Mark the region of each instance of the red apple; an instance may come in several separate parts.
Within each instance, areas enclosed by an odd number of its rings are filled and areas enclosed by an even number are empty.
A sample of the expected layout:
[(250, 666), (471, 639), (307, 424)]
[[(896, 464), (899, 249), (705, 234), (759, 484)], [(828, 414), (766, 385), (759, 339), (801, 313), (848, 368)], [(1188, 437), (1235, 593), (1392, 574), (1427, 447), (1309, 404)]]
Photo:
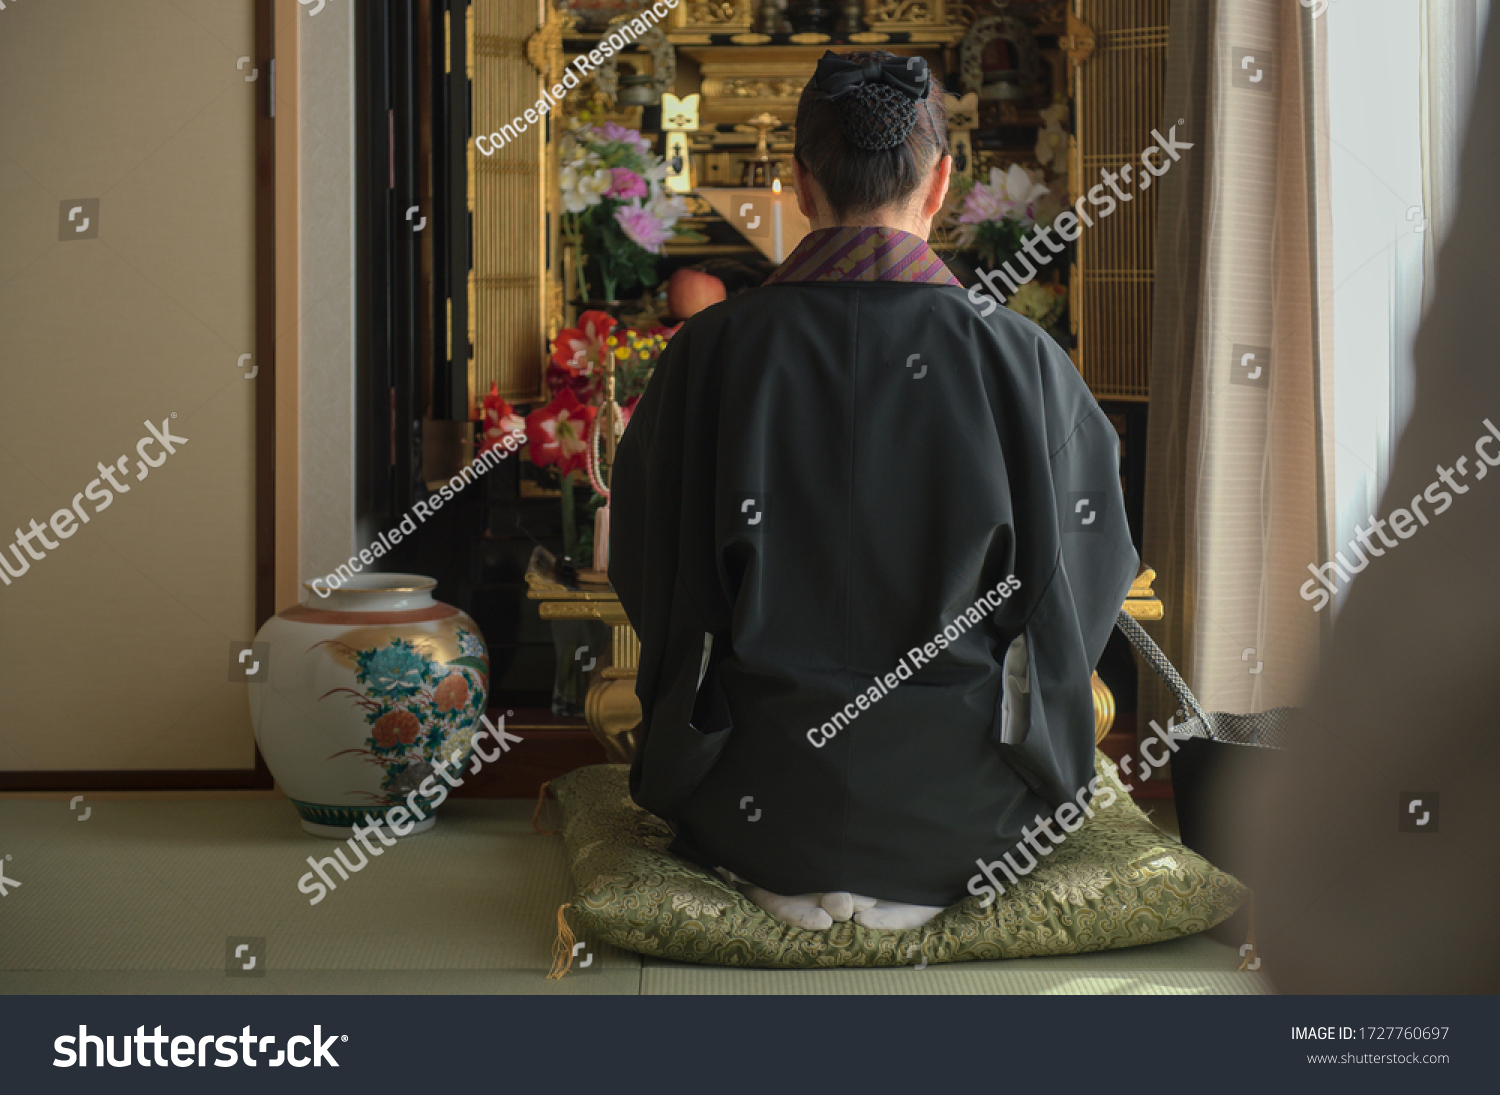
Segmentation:
[(668, 309), (672, 320), (684, 320), (713, 304), (725, 300), (727, 295), (724, 283), (718, 277), (690, 268), (679, 268), (668, 279)]

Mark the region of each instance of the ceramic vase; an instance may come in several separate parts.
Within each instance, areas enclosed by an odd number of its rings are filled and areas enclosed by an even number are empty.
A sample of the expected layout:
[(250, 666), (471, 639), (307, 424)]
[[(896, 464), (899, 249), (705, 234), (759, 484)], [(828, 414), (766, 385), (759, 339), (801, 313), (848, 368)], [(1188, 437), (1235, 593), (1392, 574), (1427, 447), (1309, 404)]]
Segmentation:
[(433, 826), (433, 811), (450, 790), (436, 767), (441, 764), (454, 782), (461, 781), (488, 697), (489, 655), (477, 625), (465, 613), (433, 599), (434, 579), (410, 574), (364, 573), (324, 596), (309, 587), (303, 602), (270, 618), (255, 638), (269, 647), (269, 679), (247, 688), (257, 743), (281, 789), (292, 800), (305, 831), (344, 840), (354, 825), (377, 821), (401, 836)]

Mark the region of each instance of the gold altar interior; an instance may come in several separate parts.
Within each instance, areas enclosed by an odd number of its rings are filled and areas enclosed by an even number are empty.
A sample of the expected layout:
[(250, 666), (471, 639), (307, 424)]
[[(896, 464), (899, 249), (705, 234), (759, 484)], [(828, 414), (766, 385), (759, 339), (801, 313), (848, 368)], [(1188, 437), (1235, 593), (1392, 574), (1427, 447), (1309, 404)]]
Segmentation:
[[(797, 99), (822, 52), (876, 48), (925, 57), (951, 93), (948, 134), (958, 175), (985, 177), (991, 168), (1042, 168), (1032, 147), (1048, 106), (1070, 105), (1066, 155), (1051, 163), (1049, 185), (1074, 203), (1102, 169), (1139, 156), (1142, 135), (1160, 122), (1168, 0), (864, 0), (858, 29), (843, 34), (766, 30), (764, 7), (749, 0), (682, 0), (667, 20), (567, 93), (552, 124), (534, 126), (489, 157), (469, 148), (469, 203), (473, 214), (474, 260), (469, 282), (470, 394), (477, 400), (495, 382), (508, 401), (542, 398), (550, 339), (577, 320), (576, 255), (560, 230), (559, 142), (567, 124), (585, 112), (594, 123), (614, 121), (687, 151), (689, 227), (716, 229), (714, 243), (667, 243), (666, 264), (715, 257), (775, 258), (796, 243), (741, 231), (754, 214), (738, 220), (709, 192), (740, 186), (746, 162), (754, 158), (758, 137), (751, 120), (769, 116), (766, 149), (780, 171), (782, 206), (795, 212), (790, 166)], [(1147, 189), (1081, 234), (1071, 270), (1059, 273), (1070, 293), (1069, 322), (1075, 363), (1099, 400), (1147, 400), (1156, 194)], [(474, 88), (473, 134), (488, 134), (511, 120), (516, 104), (539, 100), (577, 58), (642, 9), (639, 3), (558, 5), (558, 0), (475, 0), (468, 61)], [(662, 98), (674, 106), (693, 101), (674, 129), (669, 108), (621, 103), (622, 74), (663, 83), (670, 67), (671, 87)], [(950, 234), (935, 225), (932, 243), (946, 257)]]

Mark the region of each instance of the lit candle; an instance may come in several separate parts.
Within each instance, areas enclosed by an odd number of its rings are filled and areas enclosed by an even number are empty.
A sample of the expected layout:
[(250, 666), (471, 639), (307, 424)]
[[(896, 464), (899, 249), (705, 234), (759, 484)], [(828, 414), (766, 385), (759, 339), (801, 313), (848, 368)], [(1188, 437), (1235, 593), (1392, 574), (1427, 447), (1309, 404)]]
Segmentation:
[(773, 261), (780, 263), (785, 259), (785, 249), (783, 243), (783, 224), (781, 194), (781, 182), (779, 178), (773, 178), (771, 188), (773, 195), (772, 208), (773, 256)]

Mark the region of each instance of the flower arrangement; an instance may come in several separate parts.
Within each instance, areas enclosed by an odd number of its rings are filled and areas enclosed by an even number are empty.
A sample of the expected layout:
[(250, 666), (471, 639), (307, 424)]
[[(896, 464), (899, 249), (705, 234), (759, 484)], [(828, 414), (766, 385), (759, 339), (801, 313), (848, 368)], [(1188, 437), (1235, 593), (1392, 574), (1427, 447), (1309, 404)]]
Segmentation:
[[(666, 162), (652, 153), (651, 142), (636, 131), (611, 122), (593, 126), (580, 117), (560, 141), (560, 186), (564, 209), (560, 225), (581, 256), (595, 261), (605, 300), (615, 300), (620, 290), (655, 282), (655, 256), (662, 252), (664, 242), (676, 236), (698, 239), (704, 238), (676, 225), (688, 212), (685, 198), (665, 188)], [(579, 299), (589, 299), (583, 260), (578, 265)]]
[[(573, 489), (575, 470), (584, 469), (592, 489), (589, 510), (596, 511), (608, 497), (600, 453), (602, 439), (594, 428), (598, 411), (607, 396), (603, 386), (606, 358), (612, 360), (615, 381), (614, 398), (621, 411), (614, 429), (617, 441), (674, 329), (657, 327), (643, 333), (626, 328), (604, 312), (590, 311), (580, 316), (579, 327), (562, 330), (555, 339), (546, 379), (554, 400), (526, 418), (533, 462), (541, 466), (554, 465), (562, 487), (564, 552), (576, 559), (592, 546), (592, 530), (577, 531)], [(555, 449), (550, 442), (553, 436), (558, 438)]]
[(1039, 222), (1050, 223), (1050, 203), (1043, 202), (1051, 193), (1048, 187), (1036, 179), (1020, 164), (1012, 164), (1006, 172), (991, 166), (988, 182), (972, 182), (960, 195), (961, 204), (956, 215), (956, 240), (961, 247), (978, 251), (990, 266), (996, 266), (1020, 249), (1027, 233)]
[(1006, 303), (1006, 307), (1031, 320), (1048, 332), (1053, 338), (1066, 347), (1066, 343), (1062, 337), (1060, 326), (1066, 314), (1068, 291), (1063, 285), (1031, 281), (1023, 285)]
[(586, 310), (579, 319), (579, 327), (562, 330), (556, 336), (545, 377), (552, 399), (523, 418), (493, 389), (484, 402), (484, 441), (481, 452), (496, 446), (505, 435), (520, 427), (526, 430), (530, 461), (540, 467), (550, 467), (558, 477), (562, 496), (564, 553), (578, 560), (592, 545), (591, 529), (577, 530), (574, 488), (575, 474), (582, 469), (594, 490), (589, 503), (591, 511), (603, 504), (607, 496), (598, 451), (601, 447), (596, 424), (606, 397), (604, 382), (606, 358), (613, 361), (614, 397), (620, 411), (615, 430), (617, 440), (675, 328), (656, 327), (644, 332), (626, 328), (606, 313)]

